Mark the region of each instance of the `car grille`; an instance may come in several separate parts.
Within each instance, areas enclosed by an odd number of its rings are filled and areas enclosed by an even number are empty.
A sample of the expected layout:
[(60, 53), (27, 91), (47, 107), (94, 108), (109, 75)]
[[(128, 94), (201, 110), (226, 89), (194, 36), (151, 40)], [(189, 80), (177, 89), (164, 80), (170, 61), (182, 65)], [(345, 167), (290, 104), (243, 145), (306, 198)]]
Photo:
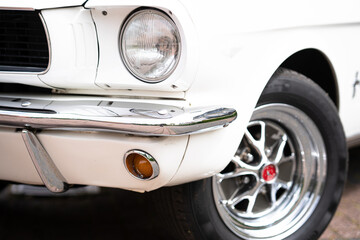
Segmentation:
[(47, 38), (43, 24), (38, 11), (20, 11), (0, 10), (0, 71), (23, 72), (42, 72), (47, 69), (49, 62), (49, 50)]

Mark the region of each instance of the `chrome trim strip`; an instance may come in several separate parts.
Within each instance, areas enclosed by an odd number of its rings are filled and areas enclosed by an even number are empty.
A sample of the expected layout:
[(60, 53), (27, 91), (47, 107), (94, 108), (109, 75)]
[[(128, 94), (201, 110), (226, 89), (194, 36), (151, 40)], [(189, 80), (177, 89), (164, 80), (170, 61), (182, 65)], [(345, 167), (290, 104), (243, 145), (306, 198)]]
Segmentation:
[(60, 193), (66, 191), (69, 187), (65, 179), (57, 168), (49, 155), (38, 139), (34, 133), (28, 130), (24, 129), (22, 132), (22, 137), (35, 167), (40, 177), (47, 188), (52, 192), (56, 193)]
[(34, 8), (30, 8), (29, 6), (29, 8), (25, 7), (6, 7), (0, 6), (0, 10), (7, 10), (22, 11), (35, 11), (35, 10)]
[(39, 75), (42, 75), (48, 72), (51, 66), (52, 62), (52, 56), (51, 43), (49, 33), (47, 26), (47, 25), (43, 16), (41, 12), (39, 12), (39, 16), (43, 25), (43, 26), (45, 33), (48, 45), (49, 59), (47, 68), (43, 71), (42, 72), (38, 72)]
[(149, 136), (171, 136), (188, 135), (217, 129), (225, 127), (235, 120), (237, 116), (236, 110), (231, 108), (215, 107), (191, 108), (185, 109), (173, 106), (138, 102), (127, 102), (116, 99), (109, 98), (98, 100), (87, 99), (73, 100), (59, 99), (55, 100), (38, 98), (28, 98), (0, 97), (0, 125), (9, 127), (20, 128), (47, 129), (75, 130), (84, 131), (107, 131)]

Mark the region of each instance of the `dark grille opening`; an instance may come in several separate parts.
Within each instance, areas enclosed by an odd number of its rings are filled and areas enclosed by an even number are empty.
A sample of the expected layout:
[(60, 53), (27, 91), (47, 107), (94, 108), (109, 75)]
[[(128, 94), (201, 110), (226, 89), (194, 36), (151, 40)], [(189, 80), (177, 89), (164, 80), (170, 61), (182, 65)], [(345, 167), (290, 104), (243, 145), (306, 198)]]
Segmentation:
[(0, 83), (0, 93), (16, 94), (20, 93), (43, 94), (51, 94), (52, 90), (49, 88), (36, 87), (34, 86), (20, 84), (14, 83)]
[(41, 72), (47, 69), (49, 61), (49, 54), (47, 38), (43, 25), (38, 12), (34, 11), (18, 11), (0, 10), (0, 71), (9, 71), (32, 72)]

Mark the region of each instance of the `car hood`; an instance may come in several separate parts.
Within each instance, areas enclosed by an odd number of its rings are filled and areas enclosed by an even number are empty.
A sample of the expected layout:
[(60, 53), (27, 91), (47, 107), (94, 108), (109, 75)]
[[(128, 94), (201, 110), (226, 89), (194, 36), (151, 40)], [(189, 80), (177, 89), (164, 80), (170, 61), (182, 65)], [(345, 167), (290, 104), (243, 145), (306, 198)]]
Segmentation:
[(85, 0), (15, 0), (17, 1), (11, 0), (1, 0), (0, 5), (0, 9), (8, 9), (31, 10), (38, 10), (52, 8), (68, 7), (73, 6), (78, 6), (82, 5), (87, 1)]

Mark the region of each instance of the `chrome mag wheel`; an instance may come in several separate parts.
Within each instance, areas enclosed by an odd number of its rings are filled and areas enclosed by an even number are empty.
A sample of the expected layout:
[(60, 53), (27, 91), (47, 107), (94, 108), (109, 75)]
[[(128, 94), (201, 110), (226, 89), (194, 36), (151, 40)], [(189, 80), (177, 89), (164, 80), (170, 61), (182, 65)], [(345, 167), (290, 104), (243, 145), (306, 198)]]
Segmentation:
[(242, 140), (230, 164), (220, 173), (213, 177), (213, 194), (216, 206), (221, 218), (227, 227), (236, 235), (245, 239), (283, 239), (295, 232), (307, 221), (316, 207), (322, 194), (326, 177), (327, 168), (326, 163), (327, 159), (325, 145), (320, 132), (312, 120), (302, 111), (290, 105), (278, 104), (266, 104), (256, 108)]
[[(318, 240), (334, 215), (342, 194), (347, 172), (347, 149), (345, 136), (336, 106), (324, 91), (315, 83), (303, 75), (288, 69), (280, 68), (272, 76), (262, 93), (241, 141), (233, 153), (233, 158), (228, 160), (229, 164), (224, 170), (213, 177), (169, 188), (163, 188), (156, 199), (162, 209), (166, 209), (165, 222), (171, 239), (204, 240), (240, 240), (244, 239), (271, 240)], [(173, 223), (168, 216), (170, 212), (175, 219)]]

